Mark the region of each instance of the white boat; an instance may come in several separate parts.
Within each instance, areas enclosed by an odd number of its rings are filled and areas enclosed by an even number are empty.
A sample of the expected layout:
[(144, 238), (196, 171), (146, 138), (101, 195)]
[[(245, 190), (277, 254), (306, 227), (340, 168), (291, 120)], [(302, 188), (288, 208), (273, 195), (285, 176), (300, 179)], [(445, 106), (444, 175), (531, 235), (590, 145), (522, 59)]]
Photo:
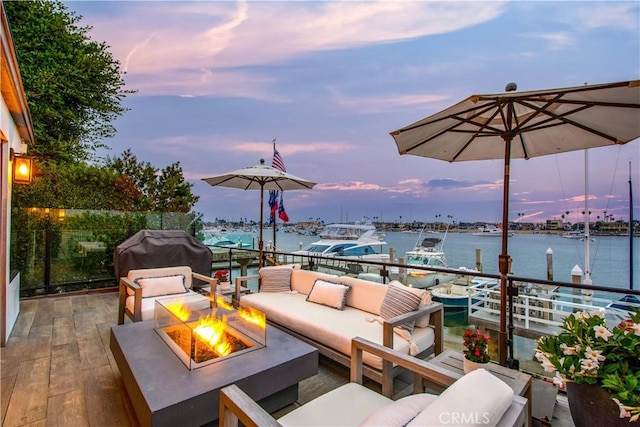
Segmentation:
[(308, 245), (301, 250), (293, 252), (293, 254), (304, 255), (328, 257), (335, 257), (355, 259), (360, 261), (389, 262), (389, 255), (382, 252), (386, 243), (383, 236), (377, 232), (375, 226), (368, 224), (328, 224), (319, 234), (320, 240), (314, 242)]
[[(424, 237), (421, 233), (413, 250), (405, 252), (405, 262), (408, 267), (405, 280), (408, 285), (419, 288), (428, 288), (438, 284), (452, 281), (455, 276), (451, 274), (432, 270), (410, 268), (411, 266), (428, 267), (438, 267), (447, 268), (446, 256), (443, 248), (444, 242), (444, 238), (434, 237)], [(393, 272), (398, 269), (392, 269)]]
[(442, 303), (445, 310), (445, 314), (455, 314), (466, 313), (468, 309), (469, 299), (473, 301), (473, 297), (479, 294), (481, 289), (496, 287), (498, 283), (495, 279), (476, 277), (468, 274), (476, 270), (469, 269), (462, 273), (457, 275), (453, 281), (435, 286), (430, 288), (432, 299)]
[[(502, 235), (502, 230), (498, 228), (494, 227), (489, 227), (485, 226), (478, 229), (478, 231), (473, 233), (473, 236), (492, 237), (501, 237)], [(512, 236), (515, 234), (510, 232), (509, 231), (508, 236)]]
[(251, 243), (242, 240), (242, 235), (235, 238), (217, 231), (204, 230), (204, 237), (203, 244), (204, 244), (211, 249), (230, 248), (246, 248), (251, 247)]
[[(585, 238), (585, 234), (583, 231), (577, 230), (573, 230), (575, 231), (570, 231), (562, 234), (561, 237), (569, 239), (577, 239), (582, 240)], [(589, 237), (590, 241), (594, 241), (596, 240), (591, 237)]]

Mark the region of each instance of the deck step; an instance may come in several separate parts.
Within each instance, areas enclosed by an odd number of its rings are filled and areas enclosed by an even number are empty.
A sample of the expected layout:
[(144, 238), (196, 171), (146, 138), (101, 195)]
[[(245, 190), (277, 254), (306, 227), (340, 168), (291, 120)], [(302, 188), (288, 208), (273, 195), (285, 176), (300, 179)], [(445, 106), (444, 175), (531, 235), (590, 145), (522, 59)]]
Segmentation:
[(544, 427), (551, 426), (551, 421), (553, 417), (557, 394), (557, 388), (555, 385), (540, 379), (533, 379), (532, 386), (532, 425), (535, 427)]

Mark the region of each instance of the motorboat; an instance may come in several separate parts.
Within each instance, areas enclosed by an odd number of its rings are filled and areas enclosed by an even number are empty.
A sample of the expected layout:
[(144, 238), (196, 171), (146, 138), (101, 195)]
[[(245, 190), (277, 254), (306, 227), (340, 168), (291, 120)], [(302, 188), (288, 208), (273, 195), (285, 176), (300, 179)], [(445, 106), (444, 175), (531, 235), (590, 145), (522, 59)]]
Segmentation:
[(456, 274), (454, 280), (450, 282), (434, 286), (429, 289), (434, 300), (443, 304), (445, 310), (445, 314), (455, 314), (466, 313), (468, 310), (469, 301), (475, 302), (474, 297), (479, 294), (482, 289), (491, 288), (497, 286), (497, 280), (473, 276), (475, 270), (462, 268), (460, 274)]
[[(473, 236), (492, 237), (501, 237), (502, 235), (502, 230), (498, 228), (494, 227), (486, 227), (486, 226), (478, 229), (478, 231), (473, 233)], [(515, 234), (509, 231), (508, 236), (512, 236)]]
[(325, 226), (319, 234), (320, 239), (293, 253), (299, 255), (345, 258), (356, 259), (360, 261), (389, 262), (389, 255), (383, 252), (383, 247), (387, 244), (384, 240), (384, 236), (378, 233), (374, 225), (368, 224), (330, 224)]
[(239, 236), (238, 238), (234, 238), (228, 235), (222, 233), (205, 230), (203, 242), (205, 245), (211, 249), (230, 248), (246, 248), (251, 247), (250, 243), (246, 242)]
[[(569, 231), (565, 233), (561, 234), (561, 237), (569, 239), (573, 239), (582, 240), (586, 237), (584, 231), (576, 230), (572, 230), (574, 231)], [(591, 241), (595, 241), (596, 240), (591, 237), (589, 237), (590, 242)]]
[[(424, 267), (433, 267), (448, 268), (445, 253), (443, 247), (445, 240), (438, 237), (423, 237), (421, 234), (413, 250), (407, 251), (405, 255), (405, 263), (408, 267), (406, 271), (406, 283), (414, 287), (421, 288), (428, 288), (438, 284), (452, 281), (455, 276), (449, 273), (442, 272), (424, 269)], [(411, 268), (411, 266), (422, 267), (420, 268)]]

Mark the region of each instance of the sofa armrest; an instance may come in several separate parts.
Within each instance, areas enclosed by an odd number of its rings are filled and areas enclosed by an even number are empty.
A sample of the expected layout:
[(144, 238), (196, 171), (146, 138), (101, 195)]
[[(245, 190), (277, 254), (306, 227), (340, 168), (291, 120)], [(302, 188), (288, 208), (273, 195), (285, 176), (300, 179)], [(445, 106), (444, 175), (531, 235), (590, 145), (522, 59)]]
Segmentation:
[[(413, 393), (424, 393), (424, 382), (439, 385), (445, 387), (449, 386), (463, 375), (452, 372), (423, 360), (394, 350), (370, 341), (360, 337), (352, 338), (351, 354), (350, 377), (351, 382), (362, 384), (364, 371), (363, 368), (363, 353), (366, 352), (382, 358), (384, 362), (404, 368), (412, 374), (413, 378)], [(393, 398), (393, 377), (383, 378), (382, 390), (385, 397)]]
[(208, 297), (212, 305), (213, 306), (217, 307), (216, 292), (217, 291), (218, 279), (198, 273), (192, 271), (192, 278), (197, 279), (204, 282), (209, 284), (210, 290), (208, 294), (204, 293), (203, 294)]
[[(443, 307), (442, 303), (434, 302), (417, 310), (402, 314), (384, 321), (383, 325), (384, 329), (383, 345), (386, 347), (393, 348), (393, 328), (412, 320), (417, 320), (426, 314), (430, 314), (430, 326), (435, 329), (436, 341), (436, 346), (435, 351), (438, 355), (442, 350), (443, 318)], [(438, 346), (438, 339), (439, 338), (440, 343)]]
[(136, 283), (130, 280), (126, 277), (121, 277), (119, 283), (119, 316), (118, 320), (119, 324), (124, 324), (124, 316), (126, 308), (126, 300), (128, 296), (128, 289), (132, 290), (134, 293), (134, 312), (133, 310), (134, 321), (141, 321), (141, 315), (142, 293), (142, 288)]
[(250, 276), (240, 276), (235, 278), (235, 286), (233, 299), (235, 304), (239, 304), (240, 299), (241, 295), (241, 288), (244, 282), (246, 288), (246, 282), (250, 281), (251, 280), (258, 280), (260, 279), (260, 275), (252, 275)]
[(225, 427), (238, 426), (238, 420), (246, 427), (271, 427), (282, 426), (275, 419), (237, 386), (234, 383), (220, 390), (219, 409), (219, 421), (220, 425)]

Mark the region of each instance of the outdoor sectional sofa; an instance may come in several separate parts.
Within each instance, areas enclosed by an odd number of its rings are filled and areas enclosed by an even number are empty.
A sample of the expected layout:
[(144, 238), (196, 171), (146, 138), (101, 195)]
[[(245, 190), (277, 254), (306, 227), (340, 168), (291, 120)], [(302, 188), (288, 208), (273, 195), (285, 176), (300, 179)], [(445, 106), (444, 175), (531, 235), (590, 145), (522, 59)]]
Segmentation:
[[(360, 337), (403, 353), (423, 358), (433, 353), (438, 354), (442, 351), (443, 325), (443, 307), (441, 303), (431, 302), (428, 291), (408, 287), (398, 282), (382, 284), (346, 276), (340, 276), (300, 269), (292, 266), (262, 267), (259, 275), (236, 277), (235, 298), (240, 307), (257, 309), (265, 313), (268, 322), (317, 347), (320, 353), (346, 366), (350, 366), (352, 338)], [(366, 353), (364, 360), (364, 375), (382, 384), (384, 378), (392, 378), (400, 372), (390, 362), (383, 363), (382, 358)], [(259, 280), (259, 292), (240, 296), (240, 286), (251, 280)]]

